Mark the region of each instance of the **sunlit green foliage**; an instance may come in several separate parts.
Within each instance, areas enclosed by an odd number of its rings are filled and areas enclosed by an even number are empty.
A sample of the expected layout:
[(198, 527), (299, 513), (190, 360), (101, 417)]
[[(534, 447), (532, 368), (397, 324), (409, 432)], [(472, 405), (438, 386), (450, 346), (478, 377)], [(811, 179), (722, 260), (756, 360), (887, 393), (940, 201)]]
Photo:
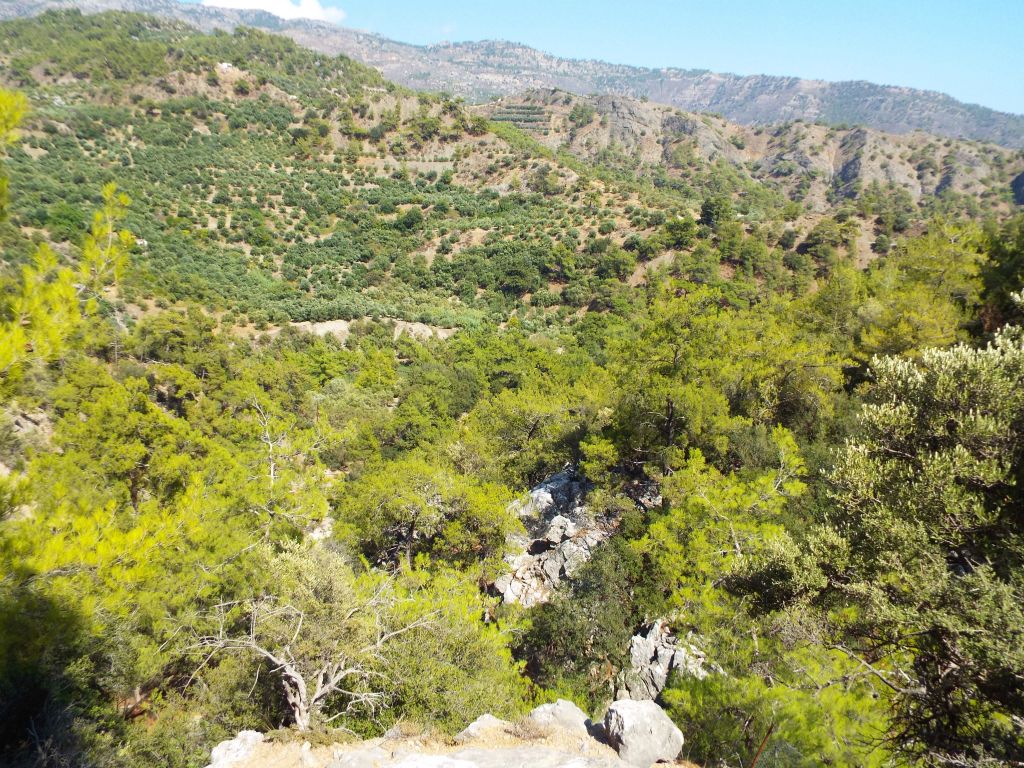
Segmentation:
[[(406, 719), (451, 735), (484, 711), (514, 719), (535, 699), (568, 694), (597, 714), (613, 695), (635, 631), (657, 618), (707, 653), (710, 675), (674, 677), (659, 699), (687, 736), (687, 757), (707, 765), (748, 766), (768, 733), (759, 766), (987, 765), (1021, 759), (1021, 342), (1016, 329), (986, 336), (1019, 315), (1021, 222), (930, 221), (897, 189), (875, 185), (824, 214), (752, 181), (723, 159), (699, 169), (683, 148), (672, 154), (678, 177), (607, 152), (593, 165), (544, 148), (509, 122), (488, 123), (447, 97), (406, 93), (365, 68), (250, 29), (207, 35), (138, 15), (64, 13), (4, 25), (0, 52), (11, 77), (29, 86), (33, 102), (0, 90), (0, 139), (13, 194), (0, 230), (0, 760), (79, 766), (204, 765), (211, 745), (242, 728), (342, 729), (373, 736)], [(611, 535), (544, 606), (499, 606), (489, 591), (523, 527), (511, 501), (567, 465), (587, 479), (587, 504)], [(342, 688), (302, 693), (296, 680), (347, 669)], [(874, 226), (870, 265), (856, 237)], [(569, 116), (578, 129), (595, 119), (583, 108)]]

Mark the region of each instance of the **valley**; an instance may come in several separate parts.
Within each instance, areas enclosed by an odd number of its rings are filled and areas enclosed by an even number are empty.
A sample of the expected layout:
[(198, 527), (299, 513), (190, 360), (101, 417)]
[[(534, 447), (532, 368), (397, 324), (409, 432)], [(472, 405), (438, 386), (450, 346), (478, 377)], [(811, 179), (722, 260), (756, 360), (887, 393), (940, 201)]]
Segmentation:
[(1016, 121), (902, 89), (633, 70), (595, 62), (569, 62), (499, 42), (418, 48), (315, 22), (156, 0), (62, 2), (17, 0), (0, 7), (0, 759), (15, 768), (493, 766), (992, 768), (1024, 761), (1024, 559), (1020, 510), (1024, 508), (1024, 135)]

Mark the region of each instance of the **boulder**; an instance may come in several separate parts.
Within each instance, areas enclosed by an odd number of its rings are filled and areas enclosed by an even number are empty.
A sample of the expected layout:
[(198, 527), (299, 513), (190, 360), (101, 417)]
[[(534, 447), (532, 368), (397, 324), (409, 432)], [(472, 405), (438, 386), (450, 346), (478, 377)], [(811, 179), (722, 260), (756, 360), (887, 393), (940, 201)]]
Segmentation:
[(356, 750), (338, 755), (334, 761), (327, 764), (327, 768), (380, 768), (387, 765), (392, 756), (392, 751), (383, 749), (379, 744), (374, 746), (366, 746)]
[(684, 742), (682, 733), (660, 707), (652, 701), (618, 700), (609, 707), (604, 720), (604, 731), (609, 744), (617, 750), (620, 759), (639, 768), (648, 768), (655, 763), (674, 761), (679, 754)]
[(512, 554), (506, 560), (509, 570), (495, 581), (495, 589), (505, 602), (521, 604), (527, 607), (547, 602), (562, 580), (570, 576), (592, 557), (594, 548), (609, 537), (611, 529), (584, 528), (556, 544), (551, 543), (546, 531), (544, 537), (525, 544), (519, 554)]
[(577, 532), (577, 526), (573, 521), (559, 514), (552, 519), (543, 535), (544, 540), (556, 545), (567, 539), (572, 538)]
[(637, 700), (656, 699), (664, 688), (671, 673), (675, 672), (681, 675), (703, 679), (712, 673), (721, 673), (719, 669), (708, 661), (705, 654), (689, 639), (684, 641), (676, 637), (664, 620), (657, 620), (632, 638), (630, 644), (630, 666), (617, 676), (616, 698)]
[(559, 699), (555, 702), (538, 706), (529, 714), (529, 719), (542, 726), (554, 726), (570, 732), (576, 732), (582, 735), (589, 735), (590, 718), (573, 702), (563, 699)]
[(509, 722), (496, 717), (487, 712), (476, 719), (463, 730), (456, 735), (453, 739), (458, 743), (462, 743), (485, 736), (496, 731), (501, 731), (511, 726)]
[(246, 730), (239, 733), (232, 739), (220, 743), (212, 749), (210, 762), (207, 768), (230, 768), (240, 764), (252, 754), (258, 745), (262, 743), (265, 735), (256, 731)]

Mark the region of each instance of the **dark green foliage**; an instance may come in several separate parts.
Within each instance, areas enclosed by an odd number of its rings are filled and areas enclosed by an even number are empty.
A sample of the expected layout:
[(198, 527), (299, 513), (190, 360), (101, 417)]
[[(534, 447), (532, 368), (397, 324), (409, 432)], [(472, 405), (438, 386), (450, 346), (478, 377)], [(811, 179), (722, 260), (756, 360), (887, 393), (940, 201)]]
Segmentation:
[(590, 124), (594, 119), (596, 112), (594, 108), (587, 104), (581, 102), (574, 105), (569, 115), (569, 121), (577, 128)]
[(927, 351), (918, 365), (898, 358), (875, 359), (874, 382), (861, 415), (861, 430), (839, 453), (823, 490), (831, 503), (820, 509), (816, 527), (806, 536), (806, 555), (782, 550), (759, 560), (748, 581), (773, 610), (787, 604), (808, 603), (821, 610), (823, 640), (881, 681), (892, 701), (891, 748), (932, 765), (960, 759), (980, 766), (987, 759), (1014, 761), (1024, 756), (1024, 737), (1012, 719), (1024, 700), (1021, 634), (1024, 621), (1020, 576), (1024, 560), (1020, 534), (1020, 488), (1024, 443), (1021, 437), (1024, 346), (1018, 328), (1001, 332), (991, 347)]
[(717, 230), (723, 225), (732, 222), (735, 215), (731, 201), (727, 197), (721, 196), (706, 199), (701, 205), (700, 218), (700, 223), (713, 229)]
[(999, 228), (992, 226), (986, 234), (991, 255), (991, 263), (985, 274), (986, 291), (992, 306), (999, 314), (999, 320), (1013, 320), (1019, 322), (1024, 316), (1020, 303), (1014, 296), (1024, 291), (1024, 216), (1019, 215)]

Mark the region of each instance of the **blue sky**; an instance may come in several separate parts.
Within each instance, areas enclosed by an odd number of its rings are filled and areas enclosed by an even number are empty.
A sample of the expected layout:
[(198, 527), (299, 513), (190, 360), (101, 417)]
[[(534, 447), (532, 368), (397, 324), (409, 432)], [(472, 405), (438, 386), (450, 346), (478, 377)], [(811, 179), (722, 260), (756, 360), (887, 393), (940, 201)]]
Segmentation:
[(202, 0), (208, 4), (266, 8), (282, 15), (296, 15), (295, 6), (301, 3), (301, 15), (318, 16), (406, 42), (425, 44), (448, 40), (505, 39), (524, 43), (558, 55), (648, 66), (671, 66), (748, 74), (766, 73), (832, 80), (858, 79), (944, 91), (962, 100), (1024, 115), (1024, 0), (634, 0), (625, 3), (606, 0), (519, 0), (497, 3), (442, 0)]

